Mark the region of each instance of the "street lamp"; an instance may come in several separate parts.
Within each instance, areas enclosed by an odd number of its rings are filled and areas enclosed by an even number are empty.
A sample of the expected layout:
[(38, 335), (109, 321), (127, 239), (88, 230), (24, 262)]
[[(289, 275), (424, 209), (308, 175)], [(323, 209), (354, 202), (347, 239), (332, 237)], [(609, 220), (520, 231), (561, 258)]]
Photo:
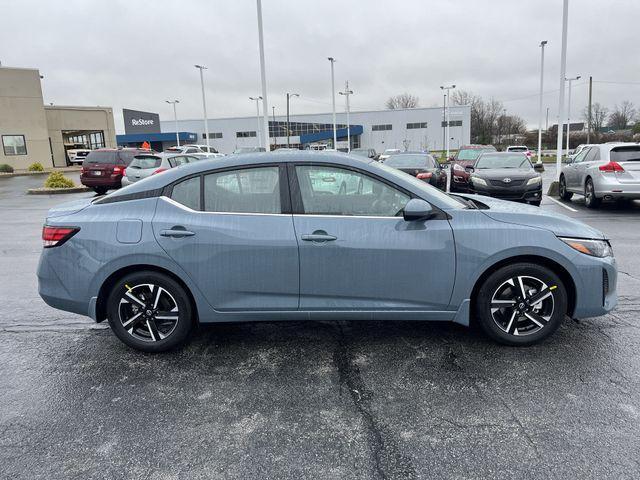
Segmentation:
[(543, 110), (543, 91), (544, 69), (544, 55), (545, 47), (548, 42), (545, 40), (540, 43), (541, 51), (541, 58), (540, 81), (539, 106), (539, 120), (538, 143), (538, 158), (537, 163), (540, 164), (542, 163), (541, 155), (542, 143), (542, 132)]
[(265, 143), (265, 151), (268, 150), (269, 146), (268, 106), (265, 65), (264, 44), (263, 32), (262, 9), (261, 0), (257, 0), (257, 15), (258, 27), (259, 49), (261, 76), (261, 83), (263, 107), (263, 136)]
[[(262, 100), (262, 96), (257, 96), (259, 97), (249, 97), (249, 99), (256, 102), (257, 121), (258, 145), (259, 146), (261, 146), (262, 142), (261, 137), (262, 137), (261, 130), (261, 126), (259, 108), (259, 101)], [(266, 144), (269, 142), (265, 142)]]
[(347, 138), (348, 142), (347, 153), (350, 153), (351, 144), (350, 131), (350, 109), (349, 96), (354, 92), (349, 89), (348, 80), (345, 83), (345, 92), (339, 92), (339, 94), (345, 96), (346, 106), (347, 130)]
[(453, 85), (449, 86), (440, 86), (441, 90), (446, 91), (445, 113), (446, 119), (445, 117), (446, 127), (446, 158), (448, 159), (450, 154), (449, 141), (449, 102), (450, 90), (455, 89), (457, 85)]
[(569, 150), (570, 146), (569, 142), (570, 130), (570, 112), (571, 94), (571, 90), (572, 82), (581, 78), (581, 76), (578, 76), (570, 78), (565, 78), (565, 79), (569, 86), (568, 90), (567, 113), (567, 134), (566, 143), (567, 155), (569, 155)]
[(556, 180), (549, 190), (549, 194), (557, 190), (559, 183), (561, 170), (562, 144), (562, 120), (564, 113), (564, 94), (565, 90), (564, 85), (566, 74), (567, 31), (568, 21), (568, 0), (563, 0), (562, 36), (561, 49), (560, 81), (558, 115), (558, 124), (556, 150)]
[[(198, 65), (193, 65), (199, 70), (201, 83), (202, 99), (204, 120), (206, 143), (207, 147), (211, 146), (210, 145), (208, 124), (208, 120), (206, 106), (205, 90), (204, 86), (203, 75), (203, 70), (206, 70), (208, 68), (206, 66)], [(209, 148), (206, 150), (210, 150)]]
[(166, 100), (165, 102), (173, 105), (174, 117), (175, 131), (177, 146), (180, 147), (180, 142), (179, 138), (178, 125), (177, 117), (176, 104), (181, 102), (177, 99), (172, 101)]
[(290, 121), (289, 117), (290, 107), (290, 98), (295, 97), (299, 97), (299, 94), (295, 93), (286, 93), (286, 104), (287, 126), (287, 148), (291, 147), (290, 146)]
[(331, 72), (332, 94), (332, 104), (333, 126), (333, 148), (337, 150), (337, 142), (336, 121), (336, 117), (335, 94), (334, 70), (334, 63), (337, 61), (332, 57), (327, 57), (331, 64)]
[(273, 138), (274, 138), (273, 142), (274, 150), (275, 150), (277, 142), (276, 124), (275, 121), (275, 106), (272, 106), (272, 119), (274, 135)]

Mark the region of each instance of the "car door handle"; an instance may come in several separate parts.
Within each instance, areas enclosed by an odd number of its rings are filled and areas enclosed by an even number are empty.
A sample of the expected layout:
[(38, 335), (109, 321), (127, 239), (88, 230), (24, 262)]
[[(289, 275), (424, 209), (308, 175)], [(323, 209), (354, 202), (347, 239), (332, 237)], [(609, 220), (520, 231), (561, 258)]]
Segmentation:
[(304, 234), (300, 237), (304, 241), (321, 242), (336, 241), (337, 237), (327, 234), (324, 230), (319, 230), (309, 234)]
[(160, 236), (167, 237), (177, 238), (181, 238), (195, 235), (195, 232), (189, 231), (182, 227), (173, 227), (172, 229), (164, 230), (160, 230)]

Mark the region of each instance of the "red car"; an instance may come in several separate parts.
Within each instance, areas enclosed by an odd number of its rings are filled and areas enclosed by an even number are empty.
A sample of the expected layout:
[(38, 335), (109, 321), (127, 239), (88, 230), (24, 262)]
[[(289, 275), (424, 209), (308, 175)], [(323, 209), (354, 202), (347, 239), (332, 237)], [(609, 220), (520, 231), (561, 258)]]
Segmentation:
[(93, 189), (97, 194), (102, 195), (106, 193), (108, 189), (117, 189), (121, 187), (121, 182), (125, 169), (131, 162), (136, 155), (154, 153), (148, 150), (133, 148), (111, 149), (105, 148), (92, 151), (84, 160), (81, 172), (80, 179), (82, 184)]
[(497, 151), (495, 147), (491, 145), (465, 145), (460, 148), (455, 155), (449, 159), (449, 162), (452, 178), (450, 189), (451, 192), (469, 192), (468, 181), (469, 177), (469, 173), (465, 171), (465, 167), (473, 165), (481, 153), (488, 152), (493, 152)]

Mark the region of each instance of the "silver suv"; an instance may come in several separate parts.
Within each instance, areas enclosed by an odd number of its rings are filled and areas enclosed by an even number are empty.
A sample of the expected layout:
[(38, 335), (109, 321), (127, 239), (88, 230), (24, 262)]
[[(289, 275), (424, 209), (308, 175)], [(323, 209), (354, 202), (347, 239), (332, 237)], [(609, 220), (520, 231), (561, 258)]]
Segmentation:
[(567, 159), (561, 171), (559, 188), (561, 199), (570, 200), (574, 193), (584, 195), (587, 208), (597, 208), (602, 200), (623, 199), (640, 199), (640, 144), (627, 142), (611, 143), (586, 146), (575, 157)]

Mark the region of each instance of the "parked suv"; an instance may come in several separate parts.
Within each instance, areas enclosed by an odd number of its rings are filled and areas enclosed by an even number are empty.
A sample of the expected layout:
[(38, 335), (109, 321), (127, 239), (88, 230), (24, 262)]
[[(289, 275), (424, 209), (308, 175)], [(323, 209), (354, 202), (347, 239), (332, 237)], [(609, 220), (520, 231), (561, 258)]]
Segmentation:
[(121, 187), (121, 182), (125, 169), (131, 162), (136, 155), (154, 153), (148, 150), (132, 148), (112, 149), (105, 148), (92, 151), (85, 159), (83, 163), (80, 178), (81, 183), (86, 186), (91, 188), (100, 195), (104, 194), (110, 189), (117, 189)]
[(561, 171), (559, 186), (560, 196), (563, 200), (570, 200), (574, 194), (584, 195), (585, 205), (589, 208), (597, 208), (603, 200), (627, 200), (640, 199), (640, 144), (627, 142), (594, 145), (585, 147), (575, 157), (566, 159)]

